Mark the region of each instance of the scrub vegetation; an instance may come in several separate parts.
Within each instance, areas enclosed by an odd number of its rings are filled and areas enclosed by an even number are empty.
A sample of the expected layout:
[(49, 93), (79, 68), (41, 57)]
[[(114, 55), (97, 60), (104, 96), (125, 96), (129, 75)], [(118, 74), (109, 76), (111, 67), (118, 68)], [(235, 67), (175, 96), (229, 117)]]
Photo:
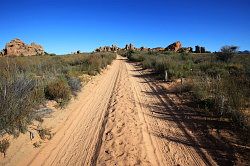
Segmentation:
[[(61, 108), (68, 103), (72, 96), (76, 96), (81, 89), (83, 80), (80, 77), (85, 74), (90, 75), (96, 75), (104, 68), (111, 63), (116, 56), (114, 53), (92, 53), (90, 54), (82, 54), (58, 56), (50, 55), (26, 57), (4, 57), (0, 58), (0, 116), (0, 134), (7, 133), (16, 136), (27, 131), (27, 126), (34, 118), (34, 111), (43, 105), (48, 100), (55, 100)], [(1, 152), (5, 152), (5, 142), (1, 142)]]
[(250, 58), (249, 54), (237, 54), (237, 47), (231, 46), (225, 46), (217, 53), (192, 54), (167, 52), (152, 52), (148, 51), (144, 52), (140, 51), (131, 51), (121, 52), (122, 56), (127, 56), (130, 61), (140, 62), (144, 69), (152, 69), (160, 79), (164, 79), (165, 73), (167, 70), (169, 80), (182, 79), (187, 80), (184, 82), (185, 90), (194, 97), (194, 101), (197, 105), (211, 116), (215, 117), (221, 120), (229, 120), (236, 128), (241, 130), (245, 138), (247, 139), (249, 134), (249, 116), (250, 78)]

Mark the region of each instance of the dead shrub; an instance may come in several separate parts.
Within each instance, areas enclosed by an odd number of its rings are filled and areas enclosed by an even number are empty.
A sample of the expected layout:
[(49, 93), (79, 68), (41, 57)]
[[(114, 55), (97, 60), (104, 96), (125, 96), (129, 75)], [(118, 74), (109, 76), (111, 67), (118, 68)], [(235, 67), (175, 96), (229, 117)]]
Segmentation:
[(38, 133), (41, 139), (43, 140), (48, 139), (49, 141), (52, 137), (51, 130), (47, 128), (42, 128), (38, 130)]
[(9, 141), (6, 139), (2, 140), (0, 142), (0, 152), (4, 154), (4, 158), (6, 156), (6, 152), (10, 145)]

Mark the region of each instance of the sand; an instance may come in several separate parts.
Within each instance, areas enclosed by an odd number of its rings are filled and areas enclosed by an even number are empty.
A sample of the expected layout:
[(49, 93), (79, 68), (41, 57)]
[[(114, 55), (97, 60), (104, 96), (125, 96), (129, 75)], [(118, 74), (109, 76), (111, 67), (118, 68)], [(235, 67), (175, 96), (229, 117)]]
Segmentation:
[(216, 165), (211, 156), (207, 153), (205, 149), (200, 148), (192, 131), (189, 131), (179, 119), (178, 109), (170, 104), (171, 96), (166, 96), (149, 77), (142, 77), (142, 71), (132, 63), (128, 63), (126, 59), (119, 56), (107, 69), (106, 69), (87, 84), (77, 98), (70, 103), (65, 110), (55, 110), (51, 117), (45, 118), (44, 125), (52, 130), (53, 136), (51, 140), (43, 141), (40, 147), (34, 149), (33, 144), (36, 139), (30, 142), (28, 134), (22, 135), (16, 139), (11, 139), (11, 146), (7, 152), (7, 158), (0, 158), (0, 165), (18, 165), (22, 166), (29, 165), (36, 166), (43, 165), (47, 166), (52, 165), (115, 165), (210, 165)]

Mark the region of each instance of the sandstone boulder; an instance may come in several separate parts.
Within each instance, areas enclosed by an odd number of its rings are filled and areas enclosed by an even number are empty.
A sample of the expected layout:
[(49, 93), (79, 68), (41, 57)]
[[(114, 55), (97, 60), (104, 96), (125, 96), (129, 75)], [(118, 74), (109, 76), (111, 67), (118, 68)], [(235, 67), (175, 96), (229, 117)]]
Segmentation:
[(182, 46), (182, 45), (180, 41), (176, 41), (178, 42), (175, 42), (169, 45), (165, 50), (170, 51), (172, 51), (177, 52)]
[(42, 46), (34, 43), (31, 43), (31, 45), (27, 45), (22, 41), (19, 39), (15, 39), (6, 44), (4, 51), (4, 56), (27, 56), (40, 55), (44, 55), (44, 50)]

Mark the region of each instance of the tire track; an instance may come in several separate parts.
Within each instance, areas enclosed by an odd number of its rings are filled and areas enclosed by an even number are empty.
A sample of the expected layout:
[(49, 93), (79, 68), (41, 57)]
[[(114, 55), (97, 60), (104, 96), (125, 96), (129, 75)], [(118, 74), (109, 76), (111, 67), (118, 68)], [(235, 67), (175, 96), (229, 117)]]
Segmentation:
[(39, 150), (36, 154), (32, 154), (28, 159), (18, 165), (90, 165), (94, 162), (96, 154), (98, 150), (97, 145), (101, 143), (99, 139), (102, 134), (103, 128), (107, 114), (107, 110), (110, 103), (110, 99), (112, 98), (114, 88), (116, 84), (118, 78), (120, 65), (121, 62), (119, 60), (115, 60), (112, 65), (111, 69), (101, 77), (98, 84), (94, 84), (91, 88), (93, 88), (93, 91), (86, 95), (72, 109), (72, 114), (65, 123), (48, 144)]
[[(177, 108), (170, 104), (170, 100), (165, 97), (162, 93), (160, 88), (156, 85), (152, 79), (144, 76), (142, 72), (136, 69), (133, 65), (127, 64), (132, 79), (134, 79), (136, 90), (139, 94), (141, 96), (143, 108), (142, 111), (145, 116), (145, 123), (148, 123), (150, 135), (156, 148), (158, 152), (156, 153), (159, 157), (159, 165), (217, 165), (214, 161), (206, 155), (202, 149), (194, 148), (199, 146), (195, 141), (195, 139), (183, 125), (175, 115)], [(169, 138), (173, 138), (189, 142), (194, 145), (193, 147), (176, 142)], [(170, 120), (162, 120), (156, 116), (162, 116), (168, 112)]]
[[(131, 85), (124, 58), (121, 67), (121, 77), (116, 88), (115, 93), (115, 97), (113, 100), (113, 104), (110, 108), (110, 115), (106, 127), (105, 133), (103, 136), (103, 145), (100, 152), (97, 165), (151, 165), (155, 165), (156, 162), (152, 161), (151, 159), (154, 154), (152, 151), (151, 156), (147, 153), (148, 148), (146, 148), (141, 126), (138, 113), (139, 113), (138, 109), (140, 109), (135, 101), (134, 95), (134, 91)], [(155, 160), (155, 158), (152, 159)]]

